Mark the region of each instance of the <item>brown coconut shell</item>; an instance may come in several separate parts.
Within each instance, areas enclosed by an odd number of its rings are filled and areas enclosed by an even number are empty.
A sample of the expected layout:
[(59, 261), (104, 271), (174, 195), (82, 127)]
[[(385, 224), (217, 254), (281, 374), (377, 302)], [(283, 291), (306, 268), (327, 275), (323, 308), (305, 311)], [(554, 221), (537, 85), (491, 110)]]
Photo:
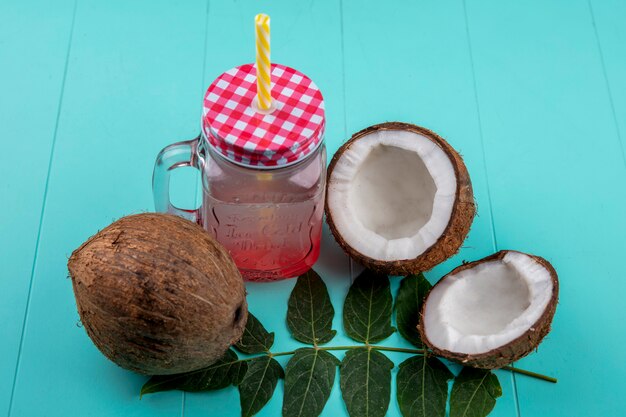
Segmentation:
[(247, 317), (247, 306), (243, 280), (228, 252), (197, 224), (173, 215), (146, 213), (122, 218), (93, 236), (72, 253), (68, 265), (81, 321), (90, 338), (103, 354), (121, 367), (143, 374), (156, 375), (182, 373), (208, 366), (221, 357), (229, 347), (241, 337)]
[[(553, 286), (553, 291), (549, 302), (539, 319), (521, 336), (502, 346), (484, 353), (476, 354), (467, 354), (440, 349), (433, 345), (429, 340), (422, 326), (418, 326), (422, 342), (431, 349), (434, 354), (467, 366), (485, 369), (495, 369), (500, 368), (518, 360), (535, 350), (545, 336), (549, 333), (558, 302), (559, 283), (556, 271), (548, 261), (541, 257), (524, 253), (546, 268), (550, 274)], [(454, 269), (440, 280), (433, 288), (445, 280), (447, 276), (475, 267), (480, 264), (495, 260), (502, 260), (507, 253), (518, 251), (503, 250), (474, 262), (464, 264)], [(420, 324), (428, 301), (428, 295), (423, 304), (420, 316)]]
[(469, 231), (475, 215), (475, 205), (472, 186), (467, 169), (460, 155), (442, 138), (435, 133), (425, 128), (411, 124), (399, 122), (386, 122), (369, 127), (356, 133), (334, 154), (328, 169), (327, 182), (330, 183), (333, 170), (345, 151), (361, 138), (379, 130), (405, 130), (414, 132), (424, 136), (430, 140), (443, 150), (449, 158), (453, 166), (457, 181), (456, 196), (449, 223), (440, 237), (433, 245), (416, 258), (412, 259), (402, 259), (391, 261), (384, 261), (371, 258), (359, 252), (346, 243), (333, 221), (333, 217), (328, 205), (328, 194), (326, 199), (325, 210), (327, 223), (334, 237), (342, 249), (352, 258), (363, 265), (380, 273), (392, 275), (406, 275), (426, 271), (441, 263), (458, 252)]

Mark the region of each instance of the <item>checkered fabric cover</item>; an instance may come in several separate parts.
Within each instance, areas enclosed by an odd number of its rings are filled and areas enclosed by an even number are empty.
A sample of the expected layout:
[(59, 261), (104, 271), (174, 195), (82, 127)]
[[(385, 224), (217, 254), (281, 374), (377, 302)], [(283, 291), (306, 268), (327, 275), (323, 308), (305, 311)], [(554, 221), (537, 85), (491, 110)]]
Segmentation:
[(204, 135), (217, 151), (233, 162), (244, 165), (262, 168), (271, 168), (289, 165), (301, 160), (314, 151), (323, 139), (325, 122), (323, 97), (319, 89), (308, 77), (292, 68), (277, 64), (272, 64), (272, 101), (273, 113), (260, 112), (255, 105), (257, 88), (256, 83), (256, 67), (252, 64), (247, 64), (232, 69), (219, 76), (209, 87), (204, 98), (202, 126)]

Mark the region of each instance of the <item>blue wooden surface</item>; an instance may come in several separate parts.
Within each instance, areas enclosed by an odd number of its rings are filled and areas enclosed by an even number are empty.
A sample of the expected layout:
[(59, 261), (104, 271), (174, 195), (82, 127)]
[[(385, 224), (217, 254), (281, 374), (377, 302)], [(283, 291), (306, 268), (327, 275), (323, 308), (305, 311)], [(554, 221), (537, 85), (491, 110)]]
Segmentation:
[[(67, 256), (86, 238), (121, 215), (152, 209), (150, 182), (153, 159), (162, 146), (197, 134), (202, 93), (211, 80), (226, 69), (253, 59), (252, 16), (261, 11), (272, 15), (273, 59), (308, 73), (323, 90), (328, 110), (327, 146), (331, 155), (352, 132), (387, 119), (413, 122), (436, 130), (463, 154), (473, 181), (479, 212), (465, 246), (457, 256), (427, 274), (433, 282), (459, 262), (483, 257), (497, 249), (519, 249), (539, 254), (551, 260), (561, 276), (561, 297), (552, 332), (536, 352), (517, 365), (559, 377), (557, 385), (498, 371), (504, 393), (492, 416), (622, 416), (621, 388), (626, 368), (618, 353), (626, 344), (624, 293), (626, 289), (621, 263), (626, 232), (626, 57), (626, 2), (618, 0), (504, 1), (471, 0), (270, 2), (201, 0), (136, 2), (83, 0), (41, 1), (0, 0), (0, 210), (0, 416), (238, 416), (238, 396), (234, 388), (207, 394), (164, 393), (139, 399), (137, 393), (145, 378), (121, 370), (102, 357), (80, 327), (66, 267)], [(284, 325), (286, 301), (294, 281), (248, 285), (250, 307), (277, 336), (276, 351), (296, 348)], [(336, 310), (340, 312), (353, 268), (325, 230), (318, 270), (327, 281)], [(194, 204), (195, 179), (192, 174), (175, 182), (174, 198)], [(337, 385), (324, 411), (324, 416), (346, 415)], [(260, 415), (279, 416), (282, 396), (277, 393)], [(389, 415), (400, 415), (392, 397)], [(333, 343), (349, 343), (340, 333)], [(395, 334), (388, 343), (404, 343)], [(342, 329), (338, 313), (333, 327)], [(405, 356), (391, 356), (396, 363)]]

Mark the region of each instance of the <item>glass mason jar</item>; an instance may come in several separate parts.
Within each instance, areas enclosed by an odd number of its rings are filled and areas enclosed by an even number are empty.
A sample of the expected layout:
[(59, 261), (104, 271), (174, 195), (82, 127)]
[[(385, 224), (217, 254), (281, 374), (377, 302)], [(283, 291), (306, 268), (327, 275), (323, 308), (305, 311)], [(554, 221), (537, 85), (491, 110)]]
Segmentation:
[[(156, 210), (177, 214), (199, 223), (229, 251), (245, 279), (252, 281), (269, 281), (298, 276), (310, 269), (319, 256), (323, 213), (326, 171), (326, 151), (323, 142), (324, 120), (323, 100), (317, 87), (305, 76), (290, 68), (272, 64), (273, 108), (271, 112), (261, 112), (255, 106), (256, 85), (253, 81), (254, 65), (243, 65), (221, 75), (209, 88), (205, 97), (202, 134), (196, 139), (171, 145), (162, 150), (156, 160), (153, 181)], [(171, 204), (169, 196), (169, 172), (179, 166), (194, 166), (201, 172), (203, 194), (201, 207), (196, 210), (179, 209)]]

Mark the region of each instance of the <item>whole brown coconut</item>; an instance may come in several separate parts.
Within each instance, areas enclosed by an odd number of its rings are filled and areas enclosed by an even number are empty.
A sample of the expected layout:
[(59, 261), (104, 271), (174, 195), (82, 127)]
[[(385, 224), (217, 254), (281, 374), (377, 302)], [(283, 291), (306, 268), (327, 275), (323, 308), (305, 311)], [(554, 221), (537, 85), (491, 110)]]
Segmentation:
[(480, 260), (459, 266), (441, 279), (430, 291), (423, 304), (419, 329), (422, 340), (436, 355), (473, 367), (488, 369), (500, 368), (523, 357), (535, 349), (549, 332), (558, 301), (559, 282), (556, 271), (548, 261), (538, 256), (508, 250), (499, 252)]
[(229, 347), (241, 337), (247, 317), (247, 306), (243, 280), (228, 252), (197, 224), (172, 215), (147, 213), (125, 217), (115, 222), (92, 237), (71, 254), (68, 265), (80, 318), (89, 336), (103, 354), (121, 367), (144, 374), (157, 375), (182, 373), (208, 366), (221, 357)]
[(444, 139), (428, 129), (407, 123), (389, 122), (372, 126), (357, 133), (336, 152), (329, 166), (325, 211), (330, 230), (339, 244), (352, 258), (369, 268), (385, 274), (404, 275), (428, 270), (455, 254), (461, 246), (468, 233), (475, 214), (474, 198), (469, 174), (461, 157)]

